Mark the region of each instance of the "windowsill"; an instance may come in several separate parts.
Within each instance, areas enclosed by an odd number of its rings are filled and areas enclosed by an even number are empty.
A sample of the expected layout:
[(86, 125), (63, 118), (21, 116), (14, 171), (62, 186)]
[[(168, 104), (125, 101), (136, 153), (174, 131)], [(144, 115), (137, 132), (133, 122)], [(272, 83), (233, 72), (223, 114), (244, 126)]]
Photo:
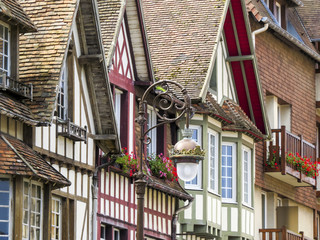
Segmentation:
[(253, 207), (248, 204), (243, 202), (242, 204), (243, 206), (252, 210), (254, 210), (254, 207)]
[(221, 197), (221, 195), (213, 190), (208, 189), (208, 191), (209, 193), (214, 195), (218, 197)]
[(227, 199), (222, 199), (222, 204), (238, 204), (238, 202), (234, 200), (227, 200), (229, 199), (225, 200)]
[(193, 186), (191, 186), (187, 187), (189, 186), (185, 186), (183, 187), (187, 190), (198, 191), (202, 191), (203, 189), (199, 187)]

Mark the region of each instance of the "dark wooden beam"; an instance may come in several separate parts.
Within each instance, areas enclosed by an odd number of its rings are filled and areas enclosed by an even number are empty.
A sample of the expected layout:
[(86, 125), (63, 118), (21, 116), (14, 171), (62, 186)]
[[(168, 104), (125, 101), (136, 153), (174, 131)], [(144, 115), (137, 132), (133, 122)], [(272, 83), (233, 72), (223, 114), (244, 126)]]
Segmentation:
[(117, 136), (118, 135), (112, 134), (98, 135), (94, 135), (92, 133), (90, 137), (94, 140), (116, 140)]
[(320, 108), (320, 101), (316, 101), (316, 108)]
[(86, 64), (91, 64), (99, 62), (102, 62), (103, 59), (102, 54), (94, 54), (92, 55), (81, 55), (78, 59), (78, 60), (81, 65)]

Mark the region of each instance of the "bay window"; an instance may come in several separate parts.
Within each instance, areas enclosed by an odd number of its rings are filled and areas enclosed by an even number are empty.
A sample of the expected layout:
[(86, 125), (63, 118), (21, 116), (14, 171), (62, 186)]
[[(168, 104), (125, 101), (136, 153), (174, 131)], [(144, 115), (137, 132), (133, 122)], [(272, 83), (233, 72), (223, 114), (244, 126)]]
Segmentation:
[(234, 143), (223, 143), (222, 146), (222, 162), (221, 160), (222, 168), (221, 178), (222, 180), (222, 184), (221, 188), (222, 192), (222, 200), (225, 202), (236, 202), (236, 144)]
[(10, 220), (10, 180), (5, 178), (0, 178), (0, 239), (3, 240), (8, 240), (10, 234), (9, 230)]
[[(185, 188), (188, 189), (201, 189), (202, 183), (201, 184), (202, 178), (202, 161), (200, 161), (198, 168), (198, 172), (196, 176), (193, 180), (185, 182)], [(200, 145), (201, 148), (202, 146), (202, 140), (201, 142), (202, 136), (202, 130), (201, 126), (190, 125), (189, 127), (192, 131), (193, 132), (192, 137), (192, 139)]]
[(37, 183), (33, 181), (24, 181), (23, 190), (23, 226), (22, 239), (24, 240), (31, 239), (40, 240), (42, 232), (42, 211), (43, 193), (42, 186)]
[(208, 137), (208, 150), (209, 170), (209, 191), (211, 191), (215, 193), (218, 193), (218, 134), (215, 132), (211, 130), (209, 130)]
[(252, 168), (251, 161), (252, 163), (251, 156), (251, 151), (249, 148), (245, 147), (244, 146), (242, 150), (243, 168), (243, 203), (249, 206), (253, 205), (252, 204), (252, 176), (251, 172)]

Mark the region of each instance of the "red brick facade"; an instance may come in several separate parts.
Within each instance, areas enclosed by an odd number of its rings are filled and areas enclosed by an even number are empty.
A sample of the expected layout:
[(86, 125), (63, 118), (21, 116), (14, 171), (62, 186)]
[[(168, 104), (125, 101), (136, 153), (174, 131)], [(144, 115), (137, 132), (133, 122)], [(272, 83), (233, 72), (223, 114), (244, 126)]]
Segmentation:
[[(268, 31), (260, 34), (256, 36), (256, 53), (258, 64), (260, 79), (265, 99), (267, 93), (274, 95), (283, 100), (291, 105), (291, 132), (296, 135), (302, 135), (305, 140), (314, 144), (316, 143), (316, 117), (315, 94), (315, 64), (313, 60), (294, 47), (281, 40), (268, 30)], [(296, 188), (283, 182), (264, 174), (263, 169), (263, 153), (262, 142), (256, 146), (256, 185), (268, 191), (273, 191), (283, 196), (312, 208), (317, 208), (315, 191), (310, 187)], [(252, 29), (263, 27), (255, 23), (251, 20)]]

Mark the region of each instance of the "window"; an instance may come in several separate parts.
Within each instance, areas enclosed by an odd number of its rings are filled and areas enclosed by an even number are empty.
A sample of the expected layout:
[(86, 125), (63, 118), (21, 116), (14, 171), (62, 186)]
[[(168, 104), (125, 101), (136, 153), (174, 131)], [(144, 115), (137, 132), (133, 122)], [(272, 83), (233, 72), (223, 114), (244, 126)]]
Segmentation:
[(244, 146), (242, 151), (243, 165), (243, 203), (249, 206), (253, 205), (252, 204), (252, 183), (251, 170), (252, 172), (251, 164), (252, 160), (251, 159), (251, 151), (249, 148), (245, 147)]
[(61, 199), (54, 197), (52, 198), (52, 202), (51, 221), (51, 240), (57, 240), (61, 239), (61, 216), (62, 212), (61, 207)]
[(261, 213), (262, 219), (261, 219), (262, 221), (262, 229), (265, 229), (267, 226), (267, 204), (266, 195), (267, 194), (263, 193), (261, 195), (261, 204), (262, 210), (261, 208), (262, 213), (261, 211), (262, 215)]
[(101, 224), (100, 231), (100, 240), (112, 239), (113, 240), (121, 240), (128, 239), (128, 231), (125, 229), (121, 229), (111, 225)]
[(120, 136), (120, 132), (121, 116), (121, 95), (123, 92), (117, 89), (115, 89), (114, 104), (115, 116), (117, 127), (118, 133)]
[(66, 64), (63, 68), (61, 78), (58, 94), (57, 110), (57, 114), (58, 118), (63, 119), (61, 120), (66, 120), (68, 116), (67, 115), (68, 98), (67, 100), (68, 93), (67, 95), (68, 90), (68, 86), (67, 82), (68, 77), (67, 76), (67, 69)]
[(218, 134), (215, 132), (211, 130), (211, 132), (209, 129), (208, 138), (208, 142), (209, 150), (208, 148), (209, 168), (209, 190), (213, 192), (218, 193), (218, 146)]
[(280, 27), (281, 25), (281, 6), (277, 1), (275, 5), (274, 15), (279, 25)]
[(277, 198), (277, 207), (281, 207), (282, 205), (282, 199), (281, 198)]
[(222, 188), (221, 186), (222, 192), (222, 198), (224, 202), (236, 202), (236, 163), (235, 159), (236, 159), (235, 153), (236, 145), (233, 143), (223, 143), (222, 146), (222, 162), (221, 160), (222, 168)]
[[(201, 189), (202, 167), (202, 161), (200, 161), (198, 168), (198, 172), (196, 176), (193, 180), (185, 182), (185, 188), (190, 189)], [(192, 139), (196, 141), (201, 147), (202, 144), (202, 140), (201, 142), (202, 137), (201, 130), (202, 132), (201, 126), (197, 126), (191, 125), (189, 127), (193, 132)]]
[[(155, 155), (157, 151), (156, 147), (157, 145), (157, 134), (156, 129), (152, 129), (152, 130), (148, 132), (147, 137), (151, 139), (151, 143), (149, 144), (147, 144), (147, 156)], [(148, 106), (147, 113), (148, 114), (147, 121), (147, 129), (148, 129), (156, 125), (157, 123), (157, 117), (156, 113), (153, 108)]]
[(9, 31), (8, 27), (4, 26), (5, 25), (0, 24), (0, 71), (4, 72), (8, 75), (10, 74), (9, 69), (9, 47)]
[(113, 240), (120, 240), (120, 230), (116, 228), (114, 228), (113, 231)]
[(10, 215), (10, 179), (0, 178), (0, 239), (3, 240), (7, 240), (9, 239), (9, 235)]
[(286, 130), (290, 131), (291, 127), (291, 108), (290, 104), (289, 104), (283, 100), (273, 95), (268, 95), (266, 98), (266, 110), (269, 120), (271, 129), (280, 129), (282, 125), (283, 126), (286, 126)]
[(100, 228), (100, 238), (101, 240), (105, 240), (107, 238), (106, 235), (106, 226), (102, 224)]
[(41, 239), (41, 233), (42, 213), (42, 198), (43, 200), (42, 188), (41, 186), (32, 181), (25, 181), (23, 189), (23, 226), (22, 239), (34, 239), (36, 240)]

